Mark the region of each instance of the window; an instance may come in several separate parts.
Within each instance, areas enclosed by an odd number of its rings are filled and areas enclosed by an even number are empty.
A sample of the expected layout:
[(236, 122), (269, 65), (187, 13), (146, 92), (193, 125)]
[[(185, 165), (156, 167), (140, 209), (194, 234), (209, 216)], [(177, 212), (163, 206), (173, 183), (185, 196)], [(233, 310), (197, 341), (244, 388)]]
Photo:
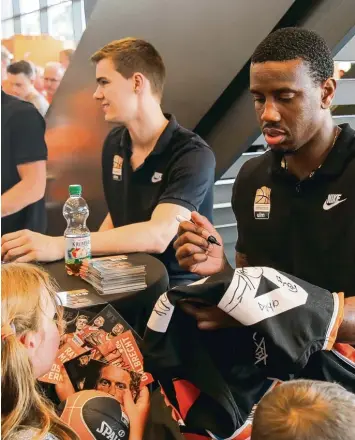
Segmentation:
[(12, 0), (2, 0), (1, 3), (1, 16), (2, 20), (4, 20), (13, 16), (13, 9)]
[(40, 35), (41, 33), (40, 20), (40, 16), (39, 11), (37, 11), (32, 13), (26, 14), (21, 16), (21, 33), (24, 35)]
[(9, 38), (14, 35), (14, 23), (13, 19), (9, 19), (1, 22), (2, 38), (4, 39)]
[(73, 40), (74, 38), (73, 18), (72, 13), (72, 2), (65, 2), (59, 5), (48, 8), (48, 24), (49, 34), (54, 37), (59, 38), (63, 38), (69, 40)]
[(70, 41), (79, 40), (85, 28), (84, 0), (1, 0), (1, 26), (2, 38), (9, 38), (13, 36), (15, 32), (24, 35), (39, 35), (42, 33), (48, 34), (55, 38)]
[(20, 6), (20, 13), (23, 14), (39, 10), (40, 7), (39, 0), (20, 0), (19, 4)]
[(56, 5), (60, 3), (63, 3), (69, 0), (47, 0), (47, 5), (49, 6)]

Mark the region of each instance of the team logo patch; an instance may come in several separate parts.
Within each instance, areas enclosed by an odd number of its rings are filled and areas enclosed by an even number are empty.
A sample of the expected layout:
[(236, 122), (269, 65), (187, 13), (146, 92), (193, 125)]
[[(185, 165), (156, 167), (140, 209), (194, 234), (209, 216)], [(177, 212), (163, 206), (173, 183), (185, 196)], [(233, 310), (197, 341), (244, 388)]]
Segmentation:
[(346, 198), (341, 200), (342, 194), (329, 194), (326, 200), (323, 205), (323, 209), (325, 210), (329, 210), (334, 207), (347, 200)]
[(261, 187), (261, 188), (257, 189), (254, 201), (254, 218), (257, 219), (269, 219), (271, 206), (270, 200), (271, 193), (271, 189), (265, 186)]
[(118, 155), (114, 155), (113, 159), (113, 163), (112, 174), (113, 180), (120, 181), (122, 180), (122, 175), (123, 159), (122, 157)]
[(162, 180), (163, 174), (158, 172), (155, 172), (152, 177), (152, 182), (155, 183), (160, 182)]

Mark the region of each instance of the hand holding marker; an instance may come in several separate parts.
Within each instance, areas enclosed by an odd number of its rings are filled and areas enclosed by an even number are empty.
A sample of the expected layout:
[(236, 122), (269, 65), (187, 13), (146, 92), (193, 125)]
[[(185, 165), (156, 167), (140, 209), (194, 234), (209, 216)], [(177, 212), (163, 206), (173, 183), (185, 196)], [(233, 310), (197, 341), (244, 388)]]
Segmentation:
[[(190, 220), (180, 215), (177, 215), (176, 220), (180, 223), (186, 221), (190, 223), (195, 224), (190, 218)], [(207, 239), (208, 242), (212, 244), (217, 244), (215, 245), (221, 246), (221, 245), (213, 235), (210, 235)]]

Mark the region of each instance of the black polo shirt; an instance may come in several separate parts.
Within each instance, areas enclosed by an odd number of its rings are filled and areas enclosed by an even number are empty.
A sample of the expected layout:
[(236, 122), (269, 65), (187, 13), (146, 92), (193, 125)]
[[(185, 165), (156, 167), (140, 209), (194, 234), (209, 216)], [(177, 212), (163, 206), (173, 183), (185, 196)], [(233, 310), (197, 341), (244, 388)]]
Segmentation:
[[(131, 152), (131, 141), (128, 130), (123, 127), (114, 128), (109, 134), (104, 143), (102, 159), (103, 183), (105, 196), (114, 227), (118, 227), (150, 220), (153, 212), (157, 205), (163, 203), (170, 203), (182, 206), (192, 211), (198, 211), (212, 222), (213, 200), (213, 190), (215, 167), (215, 159), (214, 154), (208, 145), (196, 134), (180, 126), (173, 115), (166, 115), (169, 122), (159, 139), (154, 149), (139, 168), (133, 171), (130, 162)], [(168, 271), (172, 286), (182, 280), (195, 280), (196, 276), (181, 269), (178, 264), (176, 259), (172, 241), (164, 253), (156, 256), (164, 263)]]
[[(1, 126), (2, 130), (1, 135), (1, 193), (4, 194), (21, 180), (17, 170), (18, 165), (39, 161), (47, 160), (47, 149), (44, 137), (45, 129), (45, 123), (43, 118), (34, 106), (29, 103), (12, 96), (8, 95), (2, 91), (1, 108)], [(38, 232), (44, 233), (46, 228), (46, 218), (44, 198), (11, 215), (2, 218), (1, 223), (1, 235), (23, 229), (28, 229)]]
[(310, 178), (300, 181), (281, 166), (280, 156), (270, 151), (245, 163), (241, 169), (233, 188), (232, 204), (238, 226), (237, 251), (246, 254), (248, 263), (253, 266), (268, 266), (287, 272), (307, 281), (331, 291), (344, 291), (346, 296), (355, 296), (355, 131), (347, 124), (339, 126), (343, 129), (323, 165)]

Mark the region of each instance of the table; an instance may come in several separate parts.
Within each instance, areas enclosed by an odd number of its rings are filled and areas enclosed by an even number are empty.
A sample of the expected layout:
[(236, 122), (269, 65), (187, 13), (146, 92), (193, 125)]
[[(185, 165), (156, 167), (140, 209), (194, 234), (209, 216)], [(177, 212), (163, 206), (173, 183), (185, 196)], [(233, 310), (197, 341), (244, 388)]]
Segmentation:
[[(142, 336), (154, 305), (159, 296), (167, 290), (169, 282), (168, 274), (165, 267), (162, 262), (156, 258), (144, 253), (137, 253), (135, 254), (130, 254), (130, 261), (136, 265), (145, 264), (147, 273), (146, 278), (147, 287), (145, 290), (101, 296), (97, 294), (96, 290), (91, 285), (80, 278), (81, 277), (67, 275), (63, 260), (45, 264), (44, 267), (57, 282), (61, 291), (82, 289), (86, 289), (91, 293), (99, 296), (113, 306), (134, 329)], [(93, 306), (99, 311), (104, 307), (102, 306)]]

